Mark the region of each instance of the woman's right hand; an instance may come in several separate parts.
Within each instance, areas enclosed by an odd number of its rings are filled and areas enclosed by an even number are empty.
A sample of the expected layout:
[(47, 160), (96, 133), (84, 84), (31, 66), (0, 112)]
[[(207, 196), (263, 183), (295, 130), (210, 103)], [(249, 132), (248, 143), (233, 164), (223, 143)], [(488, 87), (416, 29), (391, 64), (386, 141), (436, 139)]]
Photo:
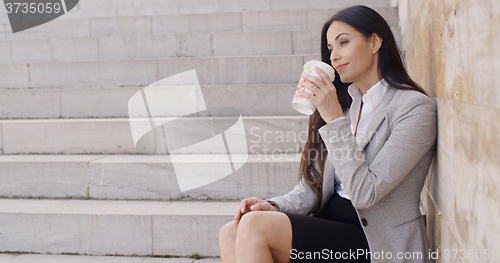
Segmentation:
[(264, 200), (257, 197), (250, 197), (252, 198), (247, 198), (243, 199), (238, 207), (237, 207), (235, 215), (235, 219), (237, 223), (238, 223), (242, 216), (246, 213), (252, 211), (278, 211), (278, 208), (277, 208), (273, 206), (268, 202)]

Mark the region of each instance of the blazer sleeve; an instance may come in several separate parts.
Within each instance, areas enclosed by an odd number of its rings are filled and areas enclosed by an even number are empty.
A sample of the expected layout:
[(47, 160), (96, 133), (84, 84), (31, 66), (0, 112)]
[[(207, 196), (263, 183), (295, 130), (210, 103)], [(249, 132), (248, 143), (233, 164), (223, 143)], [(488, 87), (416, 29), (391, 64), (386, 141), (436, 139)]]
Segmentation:
[(279, 212), (286, 212), (304, 215), (308, 215), (315, 203), (317, 199), (317, 197), (310, 185), (306, 183), (303, 177), (294, 188), (288, 193), (282, 196), (265, 199), (267, 201), (273, 201), (280, 207)]
[[(434, 102), (423, 94), (419, 96), (413, 95), (406, 98), (395, 107), (389, 109), (390, 104), (387, 109), (391, 116), (390, 125), (390, 135), (381, 148), (371, 162), (367, 166), (364, 153), (355, 140), (350, 128), (350, 124), (348, 118), (339, 118), (325, 125), (318, 130), (329, 152), (333, 154), (330, 159), (344, 188), (348, 193), (355, 208), (360, 209), (371, 207), (394, 189), (410, 172), (420, 161), (434, 144), (436, 139), (436, 108)], [(385, 114), (387, 119), (389, 114)]]

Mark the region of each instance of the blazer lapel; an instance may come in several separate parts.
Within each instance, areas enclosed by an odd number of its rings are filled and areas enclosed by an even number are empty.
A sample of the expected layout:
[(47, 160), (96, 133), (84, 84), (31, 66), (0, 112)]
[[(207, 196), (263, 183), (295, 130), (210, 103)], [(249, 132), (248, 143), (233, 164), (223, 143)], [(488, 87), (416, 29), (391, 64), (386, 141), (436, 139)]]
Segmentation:
[(385, 92), (382, 100), (375, 110), (374, 114), (368, 125), (366, 130), (364, 134), (364, 138), (359, 144), (360, 148), (364, 150), (368, 143), (372, 138), (386, 117), (387, 108), (391, 101), (394, 95), (397, 91), (397, 89), (390, 86), (388, 86)]

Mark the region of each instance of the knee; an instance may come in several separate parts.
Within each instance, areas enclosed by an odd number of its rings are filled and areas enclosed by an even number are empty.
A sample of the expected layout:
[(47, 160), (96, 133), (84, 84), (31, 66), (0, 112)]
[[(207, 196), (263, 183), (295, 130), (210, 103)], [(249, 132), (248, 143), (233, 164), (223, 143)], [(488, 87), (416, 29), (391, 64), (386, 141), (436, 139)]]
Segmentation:
[(266, 224), (266, 215), (269, 215), (264, 211), (253, 211), (243, 215), (238, 225), (238, 231), (247, 233), (247, 234), (264, 232), (268, 226), (268, 224)]
[(221, 228), (219, 231), (219, 241), (229, 238), (230, 239), (234, 239), (236, 235), (238, 225), (237, 227), (237, 225), (235, 220), (233, 220), (227, 223), (223, 226)]

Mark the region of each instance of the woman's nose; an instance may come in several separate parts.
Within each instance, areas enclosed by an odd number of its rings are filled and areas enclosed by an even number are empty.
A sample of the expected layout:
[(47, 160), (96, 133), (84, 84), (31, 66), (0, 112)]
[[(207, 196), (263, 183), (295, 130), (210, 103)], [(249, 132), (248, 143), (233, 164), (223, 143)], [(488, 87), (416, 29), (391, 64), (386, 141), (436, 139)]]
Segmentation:
[(336, 51), (334, 49), (333, 51), (332, 49), (330, 58), (331, 62), (333, 62), (339, 60), (339, 57)]

